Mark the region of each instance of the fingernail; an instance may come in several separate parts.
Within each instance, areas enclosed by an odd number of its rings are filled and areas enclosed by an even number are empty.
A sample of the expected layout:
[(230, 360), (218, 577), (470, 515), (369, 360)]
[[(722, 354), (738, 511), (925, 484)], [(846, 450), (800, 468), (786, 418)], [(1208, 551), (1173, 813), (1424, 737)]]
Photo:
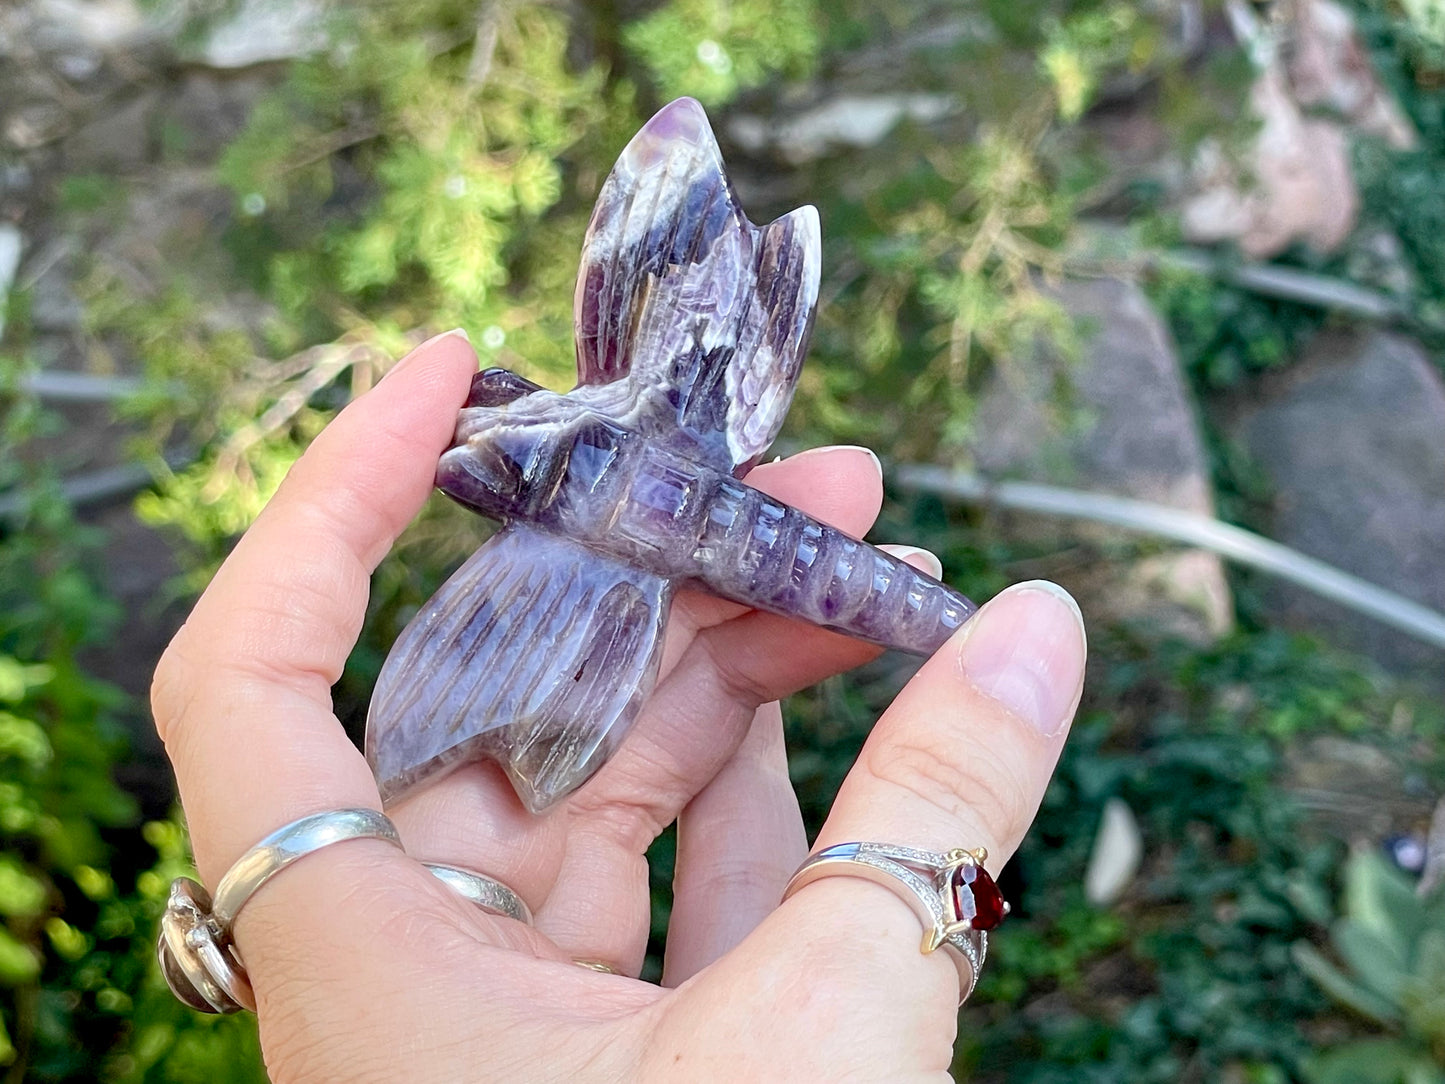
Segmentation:
[(880, 478), (883, 478), (883, 468), (878, 456), (870, 449), (862, 446), (852, 445), (830, 445), (805, 450), (796, 454), (790, 458), (796, 459), (824, 453), (849, 452), (860, 453), (867, 456), (871, 461)]
[(930, 551), (917, 546), (890, 544), (886, 544), (879, 547), (894, 556), (909, 563), (937, 579), (942, 577), (942, 561)]
[(429, 347), (446, 339), (457, 338), (469, 344), (469, 337), (465, 329), (458, 327), (431, 337), (405, 355), (384, 374), (382, 379), (389, 377), (405, 368), (410, 364)]
[(965, 675), (978, 691), (995, 700), (1047, 738), (1058, 734), (1069, 724), (1081, 694), (1087, 646), (1082, 616), (1074, 599), (1060, 587), (1046, 581), (1031, 581), (1013, 586), (989, 602), (971, 622), (959, 656)]

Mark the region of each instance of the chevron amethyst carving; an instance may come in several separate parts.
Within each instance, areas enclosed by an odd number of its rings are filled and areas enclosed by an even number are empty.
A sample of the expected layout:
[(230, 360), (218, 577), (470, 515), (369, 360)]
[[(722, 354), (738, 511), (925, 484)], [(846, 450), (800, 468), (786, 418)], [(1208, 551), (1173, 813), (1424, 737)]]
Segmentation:
[(527, 807), (539, 812), (585, 782), (616, 749), (655, 685), (670, 602), (678, 585), (700, 586), (720, 596), (910, 653), (931, 654), (975, 609), (965, 597), (907, 564), (748, 486), (741, 480), (774, 440), (786, 415), (809, 339), (819, 283), (820, 241), (817, 211), (805, 206), (761, 228), (750, 224), (738, 205), (704, 112), (694, 100), (680, 99), (661, 110), (632, 139), (602, 188), (585, 239), (575, 298), (578, 385), (567, 394), (549, 392), (502, 368), (478, 373), (436, 483), (452, 499), (503, 525), (430, 600), (398, 639), (379, 676), (368, 720), (366, 753), (388, 800), (462, 763), (490, 757), (505, 769)]

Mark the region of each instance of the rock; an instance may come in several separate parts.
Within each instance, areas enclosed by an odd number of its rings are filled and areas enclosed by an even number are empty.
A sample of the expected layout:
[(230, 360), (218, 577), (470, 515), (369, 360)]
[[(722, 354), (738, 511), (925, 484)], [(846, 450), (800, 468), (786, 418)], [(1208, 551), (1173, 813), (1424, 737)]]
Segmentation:
[(1350, 14), (1333, 0), (1293, 0), (1284, 6), (1283, 23), (1287, 29), (1283, 50), (1288, 79), (1296, 102), (1305, 107), (1326, 107), (1344, 118), (1358, 131), (1385, 139), (1391, 146), (1402, 150), (1414, 147), (1418, 138), (1409, 120), (1378, 79)]
[[(1162, 322), (1136, 284), (1116, 279), (1066, 281), (1055, 293), (1062, 305), (1081, 322), (1082, 356), (1066, 367), (1044, 365), (1012, 366), (986, 386), (977, 406), (972, 447), (977, 470), (992, 477), (1013, 477), (1146, 500), (1207, 515), (1215, 514), (1208, 462), (1173, 344)], [(1088, 619), (1142, 621), (1196, 641), (1206, 641), (1232, 628), (1232, 602), (1220, 560), (1201, 551), (1174, 549), (1132, 561), (1098, 560), (1053, 574), (1080, 599)], [(1081, 539), (1117, 549), (1123, 539), (1115, 530), (1056, 521), (1038, 522), (1031, 517), (1022, 524), (1031, 536), (1062, 548)], [(1061, 375), (1072, 388), (1073, 409), (1085, 417), (1077, 432), (1059, 424), (1050, 405), (1059, 398), (1053, 386)]]
[(325, 5), (317, 0), (242, 0), (231, 7), (229, 16), (211, 27), (195, 58), (201, 63), (221, 69), (241, 68), (267, 62), (294, 59), (311, 53), (323, 47), (327, 41), (322, 27)]
[(280, 69), (270, 70), (220, 71), (193, 68), (183, 74), (174, 93), (161, 106), (162, 121), (170, 137), (189, 163), (213, 162), (241, 133), (257, 100), (274, 87), (283, 73)]
[(161, 96), (159, 90), (144, 90), (124, 101), (109, 107), (64, 140), (65, 165), (71, 173), (128, 172), (145, 165), (151, 156), (155, 114)]
[(155, 34), (156, 27), (148, 23), (134, 0), (32, 0), (24, 4), (7, 5), (0, 13), (0, 56), (16, 54), (20, 49), (73, 58), (67, 64), (89, 66), (87, 59), (95, 54), (125, 50)]
[(926, 124), (958, 111), (959, 103), (951, 96), (932, 94), (841, 94), (807, 111), (782, 120), (768, 120), (757, 116), (741, 115), (730, 120), (728, 133), (739, 145), (753, 154), (770, 148), (788, 162), (801, 163), (817, 159), (836, 147), (866, 147), (878, 144), (904, 119)]
[[(1326, 254), (1346, 240), (1358, 217), (1359, 199), (1351, 168), (1347, 134), (1359, 133), (1381, 137), (1400, 150), (1414, 146), (1417, 137), (1407, 117), (1379, 81), (1348, 12), (1333, 0), (1287, 0), (1275, 6), (1267, 28), (1244, 2), (1227, 6), (1236, 33), (1261, 71), (1250, 93), (1250, 107), (1261, 124), (1244, 162), (1232, 162), (1217, 143), (1206, 142), (1193, 163), (1193, 190), (1181, 206), (1185, 237), (1199, 242), (1236, 241), (1247, 254), (1261, 258), (1274, 255), (1301, 241)], [(1322, 109), (1334, 113), (1338, 120), (1317, 116)]]
[(8, 223), (0, 222), (0, 338), (3, 338), (5, 319), (10, 294), (18, 269), (23, 248), (23, 238), (18, 228)]
[[(1331, 121), (1307, 118), (1290, 95), (1283, 74), (1276, 65), (1263, 72), (1250, 93), (1251, 107), (1261, 123), (1243, 170), (1212, 141), (1202, 145), (1193, 167), (1194, 192), (1181, 207), (1181, 227), (1187, 239), (1197, 242), (1236, 241), (1244, 252), (1257, 259), (1272, 256), (1301, 240), (1321, 252), (1331, 252), (1347, 238), (1358, 215), (1359, 198), (1351, 170), (1348, 145), (1341, 127)], [(1253, 178), (1249, 184), (1242, 179), (1242, 172)]]
[(1136, 819), (1128, 805), (1116, 796), (1106, 801), (1085, 873), (1083, 885), (1086, 900), (1095, 907), (1106, 907), (1117, 901), (1133, 880), (1143, 858), (1143, 838)]
[[(1274, 490), (1268, 531), (1278, 541), (1439, 610), (1445, 610), (1445, 381), (1417, 342), (1402, 336), (1378, 331), (1330, 332), (1318, 336), (1294, 365), (1231, 406), (1227, 423), (1229, 434), (1247, 450)], [(1392, 669), (1442, 674), (1441, 651), (1286, 584), (1270, 583), (1264, 589), (1273, 615), (1290, 626), (1327, 630), (1344, 643), (1366, 650)]]
[(16, 151), (30, 151), (59, 139), (71, 129), (71, 118), (61, 106), (53, 102), (41, 100), (21, 104), (5, 115), (3, 127), (3, 138)]

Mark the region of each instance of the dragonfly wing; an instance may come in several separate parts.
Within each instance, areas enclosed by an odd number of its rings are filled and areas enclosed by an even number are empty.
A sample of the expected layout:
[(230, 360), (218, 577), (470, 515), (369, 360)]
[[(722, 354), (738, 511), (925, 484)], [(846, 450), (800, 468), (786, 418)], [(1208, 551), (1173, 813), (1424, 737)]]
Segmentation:
[(694, 100), (682, 98), (661, 110), (629, 143), (600, 192), (584, 244), (574, 309), (580, 387), (627, 381), (636, 424), (654, 438), (695, 448), (710, 465), (742, 474), (772, 442), (786, 414), (811, 333), (821, 263), (819, 222), (814, 208), (803, 207), (762, 228), (750, 224), (740, 208), (704, 112)]
[(424, 606), (396, 642), (378, 678), (367, 722), (366, 752), (384, 798), (390, 801), (422, 782), (475, 759), (491, 758), (507, 771), (524, 803), (537, 813), (582, 784), (608, 758), (634, 720), (656, 679), (672, 586), (667, 581), (603, 557), (570, 541), (518, 523), (505, 527), (474, 554)]

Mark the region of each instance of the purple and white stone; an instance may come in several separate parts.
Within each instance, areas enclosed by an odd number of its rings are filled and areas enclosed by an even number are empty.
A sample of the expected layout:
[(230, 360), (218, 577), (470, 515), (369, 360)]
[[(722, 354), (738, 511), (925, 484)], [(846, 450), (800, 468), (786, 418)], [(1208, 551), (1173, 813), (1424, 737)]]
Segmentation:
[(504, 526), (453, 575), (402, 633), (381, 671), (369, 713), (365, 750), (386, 800), (468, 761), (491, 757), (506, 770), (527, 808), (538, 813), (584, 783), (615, 751), (655, 684), (668, 612), (676, 586), (699, 586), (722, 597), (907, 652), (931, 654), (976, 610), (966, 597), (905, 563), (748, 486), (740, 480), (769, 447), (786, 417), (810, 334), (819, 285), (820, 239), (816, 210), (805, 206), (761, 228), (750, 224), (738, 205), (705, 114), (691, 98), (661, 109), (632, 139), (601, 190), (584, 242), (574, 307), (579, 381), (568, 394), (553, 393), (501, 368), (479, 373), (436, 478), (443, 493)]

